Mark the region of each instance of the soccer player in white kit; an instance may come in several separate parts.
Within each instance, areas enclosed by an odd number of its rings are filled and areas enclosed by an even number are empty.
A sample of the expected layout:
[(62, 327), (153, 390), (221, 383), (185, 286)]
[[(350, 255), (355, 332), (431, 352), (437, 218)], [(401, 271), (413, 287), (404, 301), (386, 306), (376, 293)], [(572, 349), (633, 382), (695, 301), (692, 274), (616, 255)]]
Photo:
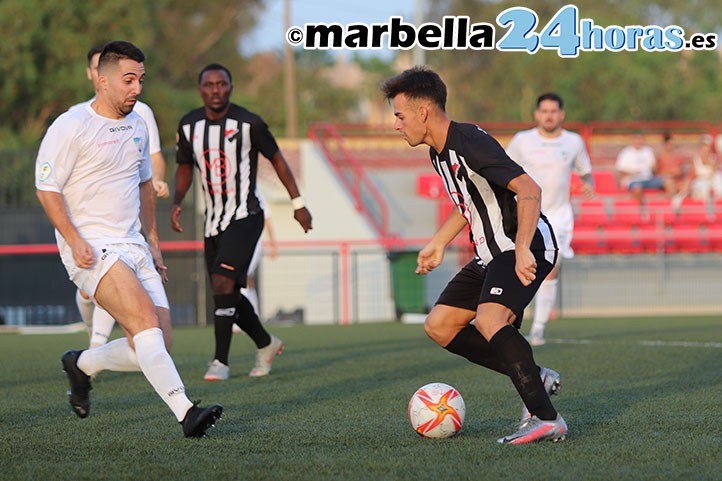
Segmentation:
[[(169, 198), (169, 187), (164, 180), (166, 171), (166, 163), (162, 154), (158, 127), (152, 110), (148, 105), (138, 100), (135, 105), (133, 110), (140, 115), (147, 125), (149, 134), (149, 149), (151, 157), (153, 176), (153, 186), (159, 198)], [(115, 320), (103, 308), (97, 308), (90, 297), (79, 288), (76, 293), (76, 304), (81, 314), (81, 318), (88, 328), (89, 334), (89, 346), (94, 347), (106, 343), (111, 333)], [(96, 94), (99, 87), (98, 78), (98, 62), (104, 45), (98, 45), (93, 47), (88, 51), (86, 73), (87, 77), (92, 83)], [(172, 337), (170, 329), (164, 331), (164, 336), (167, 349), (171, 349)], [(95, 101), (95, 95), (91, 100), (74, 105), (70, 109), (77, 108)]]
[(164, 344), (163, 329), (170, 329), (169, 307), (163, 284), (167, 274), (159, 247), (155, 216), (155, 192), (153, 187), (147, 125), (133, 109), (142, 88), (145, 56), (138, 48), (127, 42), (117, 41), (105, 45), (99, 63), (99, 88), (95, 102), (63, 113), (49, 128), (41, 144), (36, 162), (36, 186), (38, 198), (55, 228), (59, 252), (70, 279), (112, 315), (128, 336), (88, 350), (71, 350), (62, 355), (61, 362), (70, 384), (69, 403), (80, 419), (88, 416), (90, 407), (91, 376), (102, 370), (141, 371), (181, 424), (185, 437), (203, 437), (222, 414), (223, 408), (219, 404), (201, 408), (186, 397), (184, 385)]
[[(506, 150), (509, 156), (523, 167), (542, 189), (542, 210), (551, 223), (558, 242), (561, 258), (571, 259), (574, 255), (571, 245), (574, 223), (573, 210), (570, 201), (570, 180), (573, 169), (582, 179), (582, 192), (587, 196), (593, 195), (593, 184), (590, 159), (583, 140), (580, 135), (563, 129), (562, 125), (565, 115), (563, 99), (555, 93), (546, 93), (538, 97), (534, 115), (537, 127), (529, 130), (518, 132), (512, 139)], [(531, 344), (537, 346), (545, 344), (544, 331), (556, 301), (558, 286), (559, 262), (540, 286), (535, 298), (534, 319), (529, 335)]]

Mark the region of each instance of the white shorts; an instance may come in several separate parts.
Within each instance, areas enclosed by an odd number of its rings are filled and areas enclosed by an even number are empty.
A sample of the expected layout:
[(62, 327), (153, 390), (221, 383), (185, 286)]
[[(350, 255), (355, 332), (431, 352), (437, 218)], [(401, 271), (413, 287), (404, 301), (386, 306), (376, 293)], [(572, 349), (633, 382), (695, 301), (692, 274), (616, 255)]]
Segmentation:
[(574, 257), (574, 252), (571, 246), (571, 243), (573, 235), (573, 222), (564, 222), (552, 215), (545, 214), (552, 225), (559, 249), (559, 256), (563, 259), (570, 259)]
[(121, 260), (135, 272), (138, 279), (151, 298), (155, 306), (169, 309), (169, 304), (160, 275), (155, 268), (152, 256), (146, 246), (132, 243), (116, 244), (110, 244), (99, 247), (93, 246), (96, 258), (96, 262), (92, 267), (87, 269), (79, 268), (73, 259), (72, 250), (68, 244), (64, 243), (60, 248), (60, 256), (71, 281), (93, 298), (99, 282), (108, 271), (117, 261)]

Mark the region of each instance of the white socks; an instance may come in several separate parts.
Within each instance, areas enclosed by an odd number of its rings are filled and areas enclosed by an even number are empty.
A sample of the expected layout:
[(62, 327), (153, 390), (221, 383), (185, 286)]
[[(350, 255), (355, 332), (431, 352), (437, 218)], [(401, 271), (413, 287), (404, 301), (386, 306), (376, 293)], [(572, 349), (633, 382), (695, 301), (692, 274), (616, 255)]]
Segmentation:
[(82, 297), (79, 288), (76, 292), (76, 304), (81, 315), (82, 320), (87, 326), (90, 337), (89, 347), (92, 348), (107, 343), (115, 322), (114, 318), (106, 311), (99, 306), (96, 306), (92, 299)]
[(128, 341), (125, 337), (110, 342), (101, 346), (85, 350), (78, 359), (78, 367), (86, 374), (90, 376), (102, 370), (121, 371), (135, 371), (142, 370), (144, 375), (164, 402), (170, 407), (179, 422), (183, 420), (187, 412), (193, 405), (185, 394), (184, 386), (172, 359), (165, 348), (162, 330), (158, 328), (151, 328), (140, 332), (133, 337), (136, 350), (132, 350)]
[(115, 323), (115, 320), (109, 313), (99, 306), (96, 306), (92, 318), (92, 333), (90, 339), (90, 347), (93, 348), (107, 343), (113, 327)]
[(183, 420), (187, 412), (193, 405), (185, 394), (185, 388), (172, 359), (165, 347), (163, 334), (160, 328), (151, 328), (140, 332), (133, 337), (135, 345), (138, 362), (145, 376), (158, 394), (173, 412), (179, 422)]
[(256, 315), (260, 318), (257, 292), (255, 288), (241, 288), (239, 292), (248, 299), (252, 306)]
[(75, 298), (76, 300), (76, 304), (80, 313), (82, 321), (84, 322), (90, 331), (92, 324), (93, 311), (95, 306), (93, 302), (90, 298), (86, 299), (82, 296), (79, 289), (77, 289)]
[(558, 279), (543, 281), (535, 297), (534, 312), (534, 318), (530, 333), (530, 337), (535, 338), (543, 338), (545, 328), (556, 302), (557, 295)]
[(131, 347), (126, 337), (123, 337), (94, 348), (86, 350), (82, 353), (78, 360), (78, 367), (89, 376), (91, 376), (101, 371), (106, 370), (118, 372), (130, 372), (141, 371), (136, 354)]

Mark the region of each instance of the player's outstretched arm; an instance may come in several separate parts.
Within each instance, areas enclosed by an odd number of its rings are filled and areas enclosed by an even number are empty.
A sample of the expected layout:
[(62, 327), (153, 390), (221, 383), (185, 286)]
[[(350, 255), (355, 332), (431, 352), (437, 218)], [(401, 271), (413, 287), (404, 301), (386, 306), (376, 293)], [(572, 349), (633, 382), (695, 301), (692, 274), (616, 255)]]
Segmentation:
[(415, 272), (423, 275), (427, 274), (440, 265), (443, 260), (445, 248), (464, 228), (467, 224), (466, 220), (460, 213), (457, 208), (453, 208), (446, 220), (433, 236), (431, 240), (419, 253), (417, 260), (417, 268)]
[[(300, 199), (300, 193), (296, 183), (295, 178), (288, 164), (279, 149), (272, 157), (270, 161), (274, 168), (279, 178), (289, 194), (291, 199)], [(312, 229), (312, 217), (305, 205), (294, 205), (294, 217), (306, 232)]]
[(530, 249), (531, 242), (537, 227), (541, 206), (542, 193), (541, 189), (528, 174), (523, 174), (510, 181), (507, 187), (517, 194), (517, 214), (518, 220), (517, 233), (515, 241), (516, 265), (516, 274), (524, 286), (528, 286), (536, 277), (536, 260)]
[(65, 204), (62, 194), (50, 191), (37, 190), (37, 195), (44, 210), (51, 222), (72, 249), (74, 261), (79, 268), (90, 268), (95, 262), (95, 256), (92, 247), (80, 234), (70, 219)]
[(177, 165), (177, 168), (175, 176), (175, 187), (173, 199), (173, 204), (171, 210), (171, 225), (173, 230), (182, 234), (183, 229), (180, 224), (181, 206), (182, 201), (190, 187), (193, 179), (193, 168), (192, 164), (186, 164), (182, 163)]

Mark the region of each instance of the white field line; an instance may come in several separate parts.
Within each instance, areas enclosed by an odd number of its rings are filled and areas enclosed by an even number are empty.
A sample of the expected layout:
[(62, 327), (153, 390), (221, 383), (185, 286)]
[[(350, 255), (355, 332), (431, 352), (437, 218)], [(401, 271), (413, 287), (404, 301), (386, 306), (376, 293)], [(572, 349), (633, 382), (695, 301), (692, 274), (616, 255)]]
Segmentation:
[(711, 348), (722, 349), (722, 342), (704, 342), (682, 341), (641, 340), (639, 341), (601, 341), (578, 339), (552, 339), (546, 338), (547, 344), (573, 344), (582, 345), (605, 344), (617, 344), (634, 345), (648, 347), (674, 347), (697, 348)]

